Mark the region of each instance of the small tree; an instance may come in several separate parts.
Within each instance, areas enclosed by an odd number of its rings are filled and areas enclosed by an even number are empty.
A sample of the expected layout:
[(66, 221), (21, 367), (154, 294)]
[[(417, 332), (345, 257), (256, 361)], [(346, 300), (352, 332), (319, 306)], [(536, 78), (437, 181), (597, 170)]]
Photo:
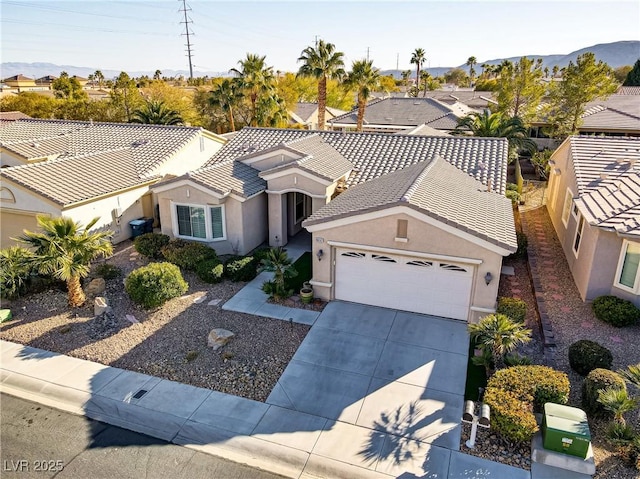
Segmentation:
[(640, 86), (640, 59), (638, 59), (632, 68), (628, 73), (624, 81), (623, 86)]
[(286, 252), (282, 247), (277, 247), (269, 250), (262, 262), (265, 270), (274, 272), (274, 276), (273, 280), (264, 282), (262, 287), (263, 291), (274, 298), (285, 298), (292, 295), (294, 291), (286, 289), (286, 280), (294, 277), (298, 274)]
[(481, 348), (490, 350), (491, 352), (493, 363), (497, 369), (504, 367), (504, 356), (508, 353), (516, 349), (519, 345), (527, 343), (531, 340), (531, 330), (526, 328), (522, 324), (511, 321), (508, 317), (502, 314), (491, 314), (481, 319), (479, 323), (469, 325), (468, 330), (472, 338)]
[(47, 216), (37, 216), (37, 223), (43, 232), (33, 232), (25, 230), (19, 240), (34, 248), (34, 260), (37, 270), (43, 274), (51, 275), (66, 282), (68, 291), (68, 297), (69, 305), (73, 307), (81, 306), (86, 299), (80, 280), (89, 274), (91, 261), (99, 257), (112, 255), (113, 249), (112, 245), (109, 241), (112, 231), (90, 233), (91, 228), (96, 224), (99, 218), (94, 218), (85, 228), (68, 217), (51, 218)]

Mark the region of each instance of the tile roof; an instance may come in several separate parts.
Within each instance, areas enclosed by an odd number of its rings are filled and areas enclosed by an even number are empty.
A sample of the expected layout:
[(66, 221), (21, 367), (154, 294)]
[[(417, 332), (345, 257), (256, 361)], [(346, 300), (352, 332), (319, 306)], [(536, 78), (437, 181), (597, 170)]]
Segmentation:
[(33, 79), (20, 74), (10, 77), (6, 78), (2, 81), (33, 81)]
[(640, 95), (640, 86), (620, 86), (617, 92), (617, 94), (622, 95)]
[(441, 102), (450, 104), (451, 103), (459, 102), (471, 108), (480, 110), (488, 107), (496, 103), (494, 92), (488, 91), (447, 90), (435, 90), (431, 91), (426, 91), (426, 98), (433, 98)]
[[(370, 102), (367, 106), (365, 112), (365, 124), (374, 125), (407, 126), (415, 126), (426, 124), (437, 129), (455, 129), (458, 118), (468, 114), (468, 108), (458, 105), (453, 107), (430, 98), (385, 98)], [(334, 126), (343, 125), (355, 125), (357, 121), (357, 108), (350, 112), (327, 121)]]
[(575, 202), (577, 206), (589, 224), (605, 228), (610, 228), (621, 234), (636, 236), (640, 238), (640, 172), (631, 172), (623, 175), (615, 181), (606, 183), (580, 196)]
[[(47, 198), (60, 205), (64, 206), (123, 189), (136, 186), (142, 183), (136, 167), (134, 155), (129, 149), (123, 149), (107, 152), (103, 152), (85, 157), (58, 159), (32, 164), (0, 169), (0, 178), (7, 178), (18, 184)], [(143, 180), (149, 182), (154, 177)]]
[(19, 111), (7, 111), (5, 112), (0, 112), (0, 121), (13, 121), (21, 119), (26, 119), (31, 118), (31, 117)]
[[(294, 113), (296, 117), (300, 119), (302, 123), (307, 123), (312, 115), (316, 112), (318, 108), (318, 104), (314, 102), (297, 102)], [(345, 111), (335, 108), (330, 107), (326, 107), (325, 116), (326, 120), (346, 113)]]
[(411, 130), (403, 130), (394, 134), (401, 135), (412, 135), (435, 136), (450, 136), (449, 132), (438, 130), (428, 125), (424, 124), (418, 126)]
[[(207, 168), (196, 170), (187, 174), (186, 177), (195, 182), (211, 189), (221, 195), (232, 193), (246, 198), (265, 190), (267, 182), (257, 175), (257, 170), (241, 162), (237, 161), (233, 162), (220, 163)], [(167, 182), (163, 182), (162, 185), (183, 180), (185, 177), (179, 177)]]
[(310, 216), (302, 225), (306, 227), (395, 206), (407, 206), (463, 231), (510, 251), (516, 251), (517, 245), (511, 201), (502, 195), (487, 191), (485, 186), (436, 155), (432, 160), (423, 161), (401, 170), (348, 189)]
[(113, 123), (55, 120), (24, 119), (4, 124), (0, 128), (0, 146), (16, 154), (29, 159), (47, 157), (71, 157), (80, 156), (123, 148), (128, 148), (132, 150), (136, 166), (140, 174), (145, 174), (161, 164), (178, 150), (201, 134), (201, 129), (192, 127)]
[(296, 167), (317, 175), (332, 182), (342, 177), (353, 169), (354, 165), (343, 156), (332, 146), (316, 133), (309, 136), (292, 140), (281, 145), (303, 156), (300, 159), (294, 160), (262, 172), (262, 176), (278, 171), (287, 169), (292, 167)]
[(640, 102), (637, 111), (635, 114), (618, 110), (613, 108), (608, 108), (600, 105), (592, 108), (582, 116), (582, 124), (579, 130), (591, 130), (600, 131), (604, 128), (607, 130), (625, 130), (640, 131)]
[(429, 160), (438, 155), (487, 186), (491, 182), (491, 188), (501, 194), (505, 192), (508, 148), (507, 140), (503, 138), (483, 138), (460, 136), (437, 137), (404, 135), (392, 135), (381, 133), (347, 133), (331, 131), (317, 131), (286, 129), (256, 128), (243, 128), (232, 140), (221, 148), (209, 161), (205, 167), (225, 162), (233, 161), (249, 154), (259, 152), (296, 139), (316, 135), (321, 137), (355, 167), (347, 182), (347, 186), (352, 186), (407, 167), (418, 162)]

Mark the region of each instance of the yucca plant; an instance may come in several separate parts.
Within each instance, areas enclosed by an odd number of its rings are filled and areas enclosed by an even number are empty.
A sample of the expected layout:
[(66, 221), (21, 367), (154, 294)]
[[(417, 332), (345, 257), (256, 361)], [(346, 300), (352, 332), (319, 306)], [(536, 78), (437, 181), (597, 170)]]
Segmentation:
[(598, 402), (608, 411), (614, 415), (614, 421), (623, 426), (626, 425), (624, 414), (635, 409), (638, 405), (638, 400), (629, 397), (627, 392), (623, 389), (613, 388), (608, 388), (598, 391)]
[(618, 373), (629, 383), (634, 385), (640, 389), (640, 363), (633, 365), (629, 365), (626, 370), (619, 370)]

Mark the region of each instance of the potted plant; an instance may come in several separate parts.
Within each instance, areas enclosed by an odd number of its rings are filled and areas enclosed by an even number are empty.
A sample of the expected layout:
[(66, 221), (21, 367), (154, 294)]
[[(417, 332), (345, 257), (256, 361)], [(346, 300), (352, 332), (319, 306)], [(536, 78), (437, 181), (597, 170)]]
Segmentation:
[(313, 290), (308, 282), (305, 282), (300, 290), (300, 298), (303, 304), (309, 304), (312, 302), (313, 298)]

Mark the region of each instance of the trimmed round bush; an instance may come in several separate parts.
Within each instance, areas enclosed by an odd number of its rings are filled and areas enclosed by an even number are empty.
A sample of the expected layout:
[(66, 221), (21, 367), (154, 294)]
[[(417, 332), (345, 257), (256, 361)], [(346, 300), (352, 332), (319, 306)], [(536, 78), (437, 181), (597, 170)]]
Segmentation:
[(619, 327), (629, 326), (634, 324), (640, 320), (640, 310), (634, 304), (627, 300), (610, 295), (597, 297), (592, 303), (592, 308), (597, 318), (614, 326)]
[(609, 349), (602, 346), (598, 343), (590, 340), (579, 340), (570, 345), (568, 352), (569, 361), (571, 368), (582, 376), (586, 376), (593, 370), (597, 368), (610, 369), (613, 362), (613, 356)]
[(188, 285), (184, 280), (179, 268), (175, 265), (164, 262), (153, 263), (135, 270), (125, 279), (125, 289), (133, 301), (148, 309), (155, 307), (160, 306), (170, 299), (177, 297), (185, 293), (188, 289)]
[(524, 323), (526, 318), (527, 306), (523, 300), (511, 297), (499, 297), (498, 302), (497, 313), (503, 314), (509, 317), (513, 321), (521, 323)]
[(257, 268), (258, 262), (255, 257), (251, 256), (237, 257), (239, 256), (234, 256), (227, 259), (224, 264), (225, 272), (225, 276), (234, 282), (245, 281), (250, 281), (256, 277), (257, 273)]
[(134, 247), (137, 252), (149, 258), (157, 259), (162, 257), (161, 249), (170, 242), (169, 236), (157, 233), (147, 233), (139, 236), (134, 239)]
[(224, 266), (221, 261), (217, 258), (210, 258), (198, 264), (196, 268), (196, 272), (199, 278), (203, 281), (209, 283), (218, 283), (223, 280), (224, 270)]
[(626, 391), (626, 385), (624, 379), (617, 373), (607, 369), (597, 368), (589, 372), (582, 385), (582, 405), (587, 413), (594, 415), (611, 417), (611, 414), (605, 410), (603, 406), (597, 401), (598, 397), (598, 392), (603, 389), (612, 388), (622, 389)]
[(535, 420), (534, 412), (542, 411), (544, 403), (551, 402), (564, 405), (568, 401), (570, 385), (567, 375), (546, 366), (530, 365), (528, 366), (516, 366), (499, 370), (489, 379), (483, 401), (491, 407), (492, 423), (494, 429), (506, 439), (516, 442), (526, 442), (530, 440), (538, 428)]
[(209, 259), (214, 259), (218, 257), (215, 250), (202, 243), (196, 242), (191, 242), (180, 239), (177, 239), (170, 242), (166, 246), (162, 248), (161, 252), (166, 260), (180, 267), (190, 271), (195, 271), (199, 263)]

